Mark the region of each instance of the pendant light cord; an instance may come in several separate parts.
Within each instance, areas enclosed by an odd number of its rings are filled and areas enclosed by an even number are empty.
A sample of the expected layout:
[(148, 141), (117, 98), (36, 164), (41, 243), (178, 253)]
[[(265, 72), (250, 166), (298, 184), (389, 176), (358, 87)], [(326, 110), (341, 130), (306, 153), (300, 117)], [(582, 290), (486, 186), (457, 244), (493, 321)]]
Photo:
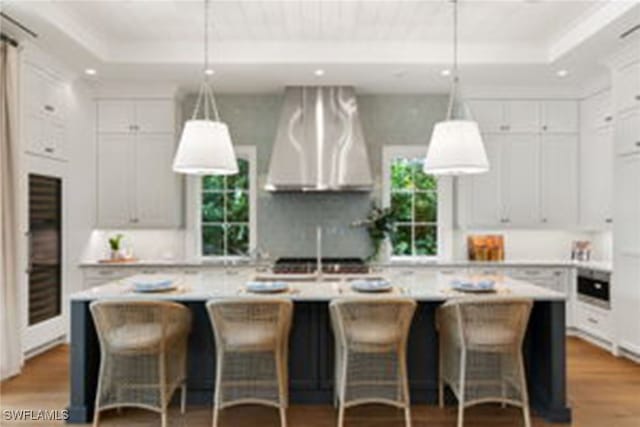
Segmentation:
[(207, 73), (209, 69), (209, 30), (210, 0), (204, 0), (204, 64), (202, 72), (204, 77), (203, 81), (199, 90), (198, 97), (196, 101), (196, 105), (192, 116), (192, 120), (196, 119), (200, 110), (200, 104), (203, 103), (204, 116), (205, 120), (209, 120), (210, 110), (213, 114), (214, 121), (220, 122), (219, 114), (213, 91), (209, 83), (209, 76)]
[(458, 0), (450, 0), (453, 4), (453, 62), (452, 60), (453, 65), (451, 85), (450, 95), (447, 113), (447, 120), (453, 119), (452, 118), (455, 100), (457, 96), (459, 79), (458, 72)]

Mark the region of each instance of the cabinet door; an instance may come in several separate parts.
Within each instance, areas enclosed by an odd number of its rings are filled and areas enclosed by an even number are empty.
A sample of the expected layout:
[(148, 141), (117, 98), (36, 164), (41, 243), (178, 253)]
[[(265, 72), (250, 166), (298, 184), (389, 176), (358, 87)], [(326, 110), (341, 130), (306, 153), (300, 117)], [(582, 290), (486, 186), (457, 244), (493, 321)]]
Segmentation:
[(553, 100), (551, 101), (545, 101), (541, 104), (542, 118), (541, 124), (543, 132), (552, 132), (569, 133), (578, 132), (578, 111), (577, 102), (573, 101), (559, 100)]
[(135, 121), (136, 131), (147, 133), (173, 133), (175, 128), (174, 124), (175, 120), (174, 113), (174, 104), (172, 100), (135, 100)]
[(146, 227), (161, 227), (178, 226), (177, 221), (179, 208), (178, 191), (178, 175), (173, 172), (172, 167), (173, 156), (175, 149), (173, 134), (140, 134), (136, 135), (136, 149), (134, 173), (135, 177), (135, 222), (137, 226)]
[(127, 100), (100, 100), (97, 105), (98, 111), (98, 115), (97, 120), (99, 133), (127, 133), (132, 131), (135, 124), (135, 115), (134, 102)]
[(612, 125), (613, 121), (613, 113), (612, 96), (610, 90), (606, 90), (591, 96), (580, 103), (580, 116), (581, 132), (587, 132), (591, 130)]
[(507, 131), (514, 132), (538, 132), (540, 128), (540, 103), (536, 101), (528, 101), (514, 100), (512, 101), (507, 101), (505, 107), (506, 121)]
[(503, 144), (502, 165), (502, 193), (503, 197), (504, 217), (509, 225), (515, 226), (519, 225), (526, 226), (539, 224), (540, 211), (539, 204), (540, 198), (539, 194), (540, 154), (540, 144), (538, 135), (514, 134), (508, 136), (507, 142)]
[(579, 211), (581, 225), (588, 228), (599, 229), (605, 228), (612, 222), (613, 182), (613, 126), (605, 126), (582, 133), (580, 155), (580, 207)]
[(489, 162), (490, 168), (487, 173), (464, 177), (460, 177), (460, 182), (464, 184), (465, 190), (464, 194), (467, 211), (467, 226), (493, 226), (500, 225), (502, 219), (501, 196), (500, 186), (501, 180), (501, 146), (504, 142), (504, 136), (495, 134), (486, 135), (485, 133), (484, 138), (485, 148)]
[(616, 73), (614, 82), (617, 111), (621, 112), (633, 107), (640, 107), (640, 62), (636, 62), (623, 68)]
[(44, 151), (46, 155), (57, 158), (65, 158), (66, 154), (66, 130), (64, 124), (55, 120), (49, 119), (44, 122), (44, 130), (45, 140)]
[(612, 288), (613, 294), (613, 308), (615, 316), (615, 329), (619, 346), (636, 353), (640, 353), (640, 321), (638, 318), (638, 311), (640, 307), (640, 255), (626, 254), (615, 254), (613, 284)]
[(577, 162), (578, 158), (578, 137), (574, 135), (552, 134), (554, 135), (544, 135), (541, 140), (541, 193), (542, 223), (553, 226), (569, 226), (577, 224), (578, 190), (577, 176), (578, 172)]
[(98, 195), (97, 218), (98, 226), (106, 228), (113, 227), (129, 227), (134, 224), (133, 208), (132, 204), (133, 186), (131, 173), (133, 169), (134, 149), (134, 138), (127, 134), (103, 134), (98, 137), (97, 161), (98, 173)]
[(614, 248), (616, 252), (632, 253), (640, 256), (640, 155), (617, 158), (615, 166), (615, 200), (614, 213), (615, 217), (614, 228)]
[(477, 121), (483, 133), (494, 133), (504, 131), (505, 122), (504, 107), (504, 101), (488, 100), (473, 100), (468, 102), (468, 103), (473, 119)]
[(617, 155), (625, 155), (640, 152), (640, 108), (637, 108), (621, 113), (616, 121), (615, 138), (615, 151)]

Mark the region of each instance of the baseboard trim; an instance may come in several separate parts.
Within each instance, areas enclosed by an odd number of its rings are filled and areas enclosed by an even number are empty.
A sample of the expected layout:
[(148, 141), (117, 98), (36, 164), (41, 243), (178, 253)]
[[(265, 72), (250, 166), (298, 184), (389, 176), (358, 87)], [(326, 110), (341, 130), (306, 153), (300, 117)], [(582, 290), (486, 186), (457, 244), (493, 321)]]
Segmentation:
[(31, 358), (41, 354), (53, 348), (54, 347), (67, 342), (66, 334), (56, 338), (53, 340), (24, 352), (24, 359), (27, 360)]

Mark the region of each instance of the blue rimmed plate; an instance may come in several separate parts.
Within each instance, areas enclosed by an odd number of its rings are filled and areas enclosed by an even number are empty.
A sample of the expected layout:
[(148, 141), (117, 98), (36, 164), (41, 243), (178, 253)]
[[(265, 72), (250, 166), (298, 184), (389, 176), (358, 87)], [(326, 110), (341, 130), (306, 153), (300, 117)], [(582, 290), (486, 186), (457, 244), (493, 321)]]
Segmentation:
[(355, 280), (351, 282), (351, 287), (354, 291), (361, 292), (369, 293), (382, 292), (387, 292), (391, 290), (392, 286), (390, 282), (386, 280)]
[(477, 293), (488, 293), (496, 291), (495, 284), (494, 280), (469, 281), (453, 280), (451, 284), (452, 289), (462, 292)]
[(279, 281), (267, 282), (252, 281), (247, 283), (246, 286), (247, 291), (254, 293), (278, 293), (288, 291), (289, 287), (287, 283)]

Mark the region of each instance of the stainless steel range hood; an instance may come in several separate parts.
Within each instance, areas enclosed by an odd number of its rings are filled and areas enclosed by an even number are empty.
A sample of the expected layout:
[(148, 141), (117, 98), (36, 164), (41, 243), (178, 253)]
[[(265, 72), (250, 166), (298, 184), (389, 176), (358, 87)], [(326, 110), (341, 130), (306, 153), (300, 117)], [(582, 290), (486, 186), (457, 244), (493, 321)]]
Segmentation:
[(270, 191), (370, 191), (373, 183), (366, 147), (359, 118), (355, 93), (353, 87), (289, 87), (285, 89), (284, 101), (276, 137), (271, 156), (269, 171), (265, 188)]

